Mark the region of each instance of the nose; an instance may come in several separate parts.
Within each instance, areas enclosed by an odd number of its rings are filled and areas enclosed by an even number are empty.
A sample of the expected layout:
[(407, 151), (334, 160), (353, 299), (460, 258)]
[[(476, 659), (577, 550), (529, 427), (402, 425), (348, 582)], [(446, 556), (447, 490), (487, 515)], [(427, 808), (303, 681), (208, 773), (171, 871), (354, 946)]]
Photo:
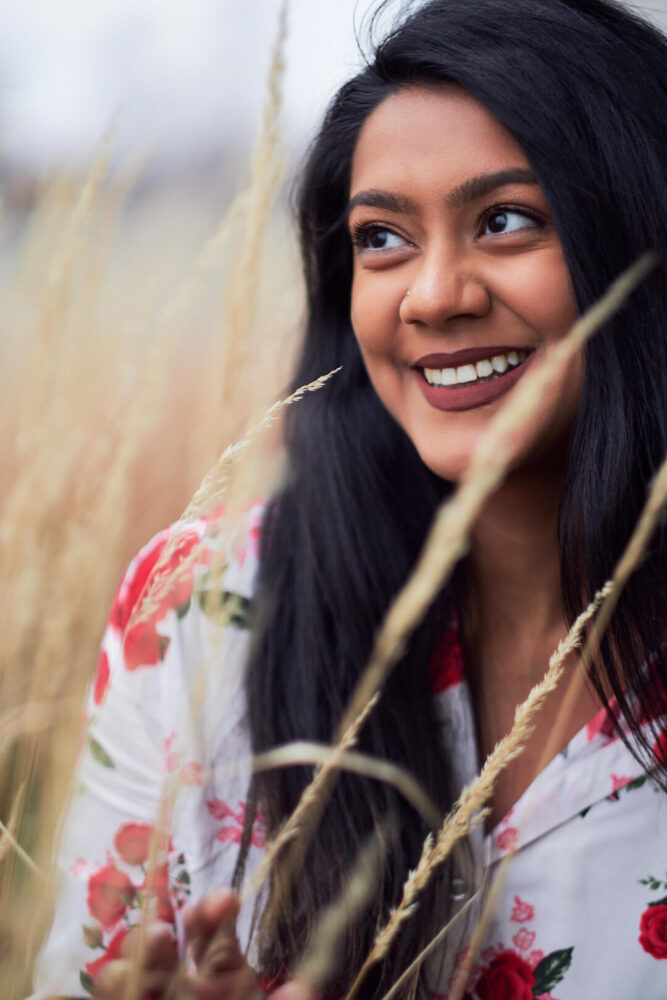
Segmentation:
[(415, 324), (419, 323), (441, 331), (456, 318), (484, 317), (491, 309), (491, 294), (480, 268), (464, 253), (438, 245), (426, 252), (416, 261), (409, 280), (409, 294), (403, 298), (400, 309), (400, 316), (403, 322)]

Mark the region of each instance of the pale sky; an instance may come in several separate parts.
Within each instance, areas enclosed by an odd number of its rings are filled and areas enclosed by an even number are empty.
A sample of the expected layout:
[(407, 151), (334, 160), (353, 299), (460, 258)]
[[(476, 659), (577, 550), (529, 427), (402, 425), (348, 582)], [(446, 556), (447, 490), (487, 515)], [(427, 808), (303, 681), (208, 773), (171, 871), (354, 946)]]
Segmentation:
[[(216, 156), (232, 144), (248, 144), (258, 123), (272, 40), (276, 31), (279, 0), (0, 0), (0, 157), (15, 164), (55, 168), (88, 161), (113, 118), (119, 112), (118, 154), (151, 151), (161, 163), (183, 165), (193, 159)], [(289, 145), (299, 148), (315, 127), (335, 89), (361, 65), (353, 28), (374, 5), (374, 0), (291, 0), (285, 93), (284, 132)], [(635, 5), (667, 27), (667, 0), (641, 0)]]

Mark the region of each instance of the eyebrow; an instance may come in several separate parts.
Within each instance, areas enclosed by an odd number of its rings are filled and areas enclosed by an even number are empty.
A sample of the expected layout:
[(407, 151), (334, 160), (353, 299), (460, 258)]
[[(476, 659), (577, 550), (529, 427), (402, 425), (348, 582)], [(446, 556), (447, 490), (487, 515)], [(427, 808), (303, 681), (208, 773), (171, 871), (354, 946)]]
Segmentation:
[(516, 167), (476, 176), (464, 182), (449, 193), (445, 199), (446, 203), (452, 207), (460, 207), (485, 195), (499, 187), (511, 184), (539, 185), (534, 173), (530, 169)]
[[(482, 174), (467, 180), (452, 190), (445, 198), (445, 203), (451, 207), (460, 207), (481, 197), (500, 187), (511, 184), (538, 185), (538, 180), (530, 169), (515, 167), (495, 172)], [(414, 200), (408, 196), (375, 189), (367, 189), (359, 192), (350, 199), (347, 208), (347, 216), (359, 204), (401, 214), (416, 214), (418, 206)]]

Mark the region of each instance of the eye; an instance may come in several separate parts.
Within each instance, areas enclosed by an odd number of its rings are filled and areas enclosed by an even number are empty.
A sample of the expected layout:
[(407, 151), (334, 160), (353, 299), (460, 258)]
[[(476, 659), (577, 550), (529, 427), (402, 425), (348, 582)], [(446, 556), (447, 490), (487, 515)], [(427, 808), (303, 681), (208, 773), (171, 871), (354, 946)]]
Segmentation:
[(527, 229), (541, 228), (542, 223), (537, 217), (523, 210), (514, 209), (509, 208), (495, 208), (485, 216), (482, 222), (482, 230), (481, 235), (498, 235), (512, 233)]
[(405, 239), (389, 229), (376, 225), (362, 224), (353, 228), (351, 232), (351, 237), (353, 244), (357, 250), (362, 251), (376, 252), (401, 248), (406, 244)]

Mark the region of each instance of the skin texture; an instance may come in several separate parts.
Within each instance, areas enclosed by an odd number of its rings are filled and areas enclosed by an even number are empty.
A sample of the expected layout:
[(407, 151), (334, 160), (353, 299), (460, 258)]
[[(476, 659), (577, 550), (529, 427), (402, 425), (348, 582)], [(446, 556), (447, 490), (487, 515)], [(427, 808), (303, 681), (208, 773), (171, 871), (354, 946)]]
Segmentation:
[[(530, 170), (529, 162), (507, 131), (479, 104), (455, 84), (436, 88), (407, 88), (388, 98), (370, 115), (361, 132), (353, 160), (351, 198), (379, 190), (413, 202), (408, 211), (357, 203), (349, 213), (356, 240), (351, 318), (371, 381), (385, 406), (410, 437), (425, 463), (440, 477), (458, 480), (477, 440), (503, 400), (453, 413), (428, 404), (416, 382), (415, 361), (430, 353), (502, 345), (536, 352), (563, 336), (577, 317), (568, 271), (545, 197), (536, 183), (513, 183), (470, 200), (452, 197), (455, 190), (474, 177), (513, 168)], [(515, 706), (544, 671), (548, 656), (566, 631), (560, 598), (557, 539), (557, 515), (568, 434), (579, 400), (582, 366), (579, 358), (545, 399), (537, 420), (525, 430), (518, 465), (486, 508), (476, 527), (470, 558), (475, 617), (465, 624), (466, 638), (477, 656), (468, 663), (482, 757), (510, 727)], [(215, 890), (193, 906), (185, 917), (186, 942), (197, 970), (185, 973), (183, 994), (197, 1000), (251, 1000), (258, 992), (258, 979), (243, 956), (234, 932), (239, 898), (229, 890)], [(501, 818), (534, 776), (542, 744), (558, 715), (559, 692), (545, 705), (527, 752), (504, 773), (494, 795), (492, 823)], [(157, 998), (178, 967), (176, 940), (167, 924), (150, 926), (144, 964)], [(121, 959), (106, 966), (95, 987), (97, 1000), (121, 1000), (136, 942), (130, 934)], [(563, 744), (592, 716), (597, 705), (586, 692), (563, 730)], [(271, 1000), (314, 1000), (314, 995), (304, 983), (289, 982), (271, 994)], [(215, 934), (219, 949), (213, 967), (204, 956)], [(492, 232), (489, 220), (495, 212), (495, 223), (510, 232)], [(371, 226), (362, 239), (358, 226)], [(505, 222), (497, 213), (505, 206)]]
[[(428, 355), (502, 346), (530, 351), (526, 367), (548, 346), (563, 337), (577, 317), (568, 268), (547, 199), (536, 182), (515, 181), (481, 192), (470, 191), (472, 179), (509, 170), (530, 171), (530, 162), (507, 130), (475, 99), (455, 83), (433, 87), (405, 87), (377, 106), (362, 128), (352, 163), (349, 226), (355, 248), (351, 319), (368, 373), (381, 401), (411, 439), (425, 464), (440, 477), (458, 481), (480, 436), (505, 398), (453, 412), (433, 407), (422, 393), (415, 362)], [(516, 466), (485, 508), (473, 531), (463, 625), (467, 672), (475, 710), (480, 760), (511, 727), (515, 708), (544, 673), (550, 653), (567, 633), (561, 598), (558, 547), (558, 512), (570, 434), (580, 395), (584, 360), (578, 356), (554, 387), (544, 395), (538, 417), (523, 429)], [(495, 787), (489, 828), (502, 818), (539, 771), (546, 738), (555, 725), (566, 684), (545, 703), (525, 753), (506, 769)], [(600, 705), (584, 688), (573, 712), (557, 723), (562, 747), (590, 719)], [(395, 203), (377, 204), (377, 192), (392, 196)], [(576, 670), (576, 658), (570, 657), (569, 672)]]
[[(361, 131), (352, 164), (351, 199), (366, 191), (381, 191), (414, 202), (410, 209), (397, 212), (357, 203), (350, 212), (349, 223), (356, 240), (351, 318), (369, 376), (384, 405), (411, 438), (424, 462), (441, 477), (458, 480), (478, 438), (503, 400), (460, 412), (444, 412), (429, 405), (419, 389), (413, 363), (429, 353), (504, 345), (538, 351), (563, 336), (577, 317), (569, 274), (546, 198), (537, 184), (509, 183), (472, 200), (452, 199), (456, 190), (476, 176), (512, 168), (531, 169), (525, 155), (504, 127), (481, 104), (454, 83), (436, 89), (406, 88), (382, 102), (369, 117)], [(574, 417), (580, 393), (581, 361), (577, 361), (545, 400), (536, 424), (525, 430), (521, 457), (542, 453), (562, 436)], [(511, 204), (504, 233), (489, 230), (488, 214)], [(358, 226), (374, 227), (359, 235)]]
[[(189, 954), (196, 969), (180, 973), (177, 942), (171, 926), (157, 921), (148, 926), (142, 967), (144, 976), (142, 984), (151, 1000), (159, 1000), (165, 995), (174, 976), (179, 975), (177, 996), (197, 1000), (249, 1000), (262, 995), (256, 974), (244, 957), (236, 935), (235, 927), (240, 905), (238, 895), (230, 890), (223, 889), (210, 892), (188, 910), (184, 922), (185, 936)], [(123, 1000), (139, 946), (138, 931), (132, 931), (123, 942), (121, 959), (108, 964), (97, 979), (94, 992), (95, 1000)], [(271, 1000), (316, 1000), (305, 984), (293, 981), (270, 993)]]

